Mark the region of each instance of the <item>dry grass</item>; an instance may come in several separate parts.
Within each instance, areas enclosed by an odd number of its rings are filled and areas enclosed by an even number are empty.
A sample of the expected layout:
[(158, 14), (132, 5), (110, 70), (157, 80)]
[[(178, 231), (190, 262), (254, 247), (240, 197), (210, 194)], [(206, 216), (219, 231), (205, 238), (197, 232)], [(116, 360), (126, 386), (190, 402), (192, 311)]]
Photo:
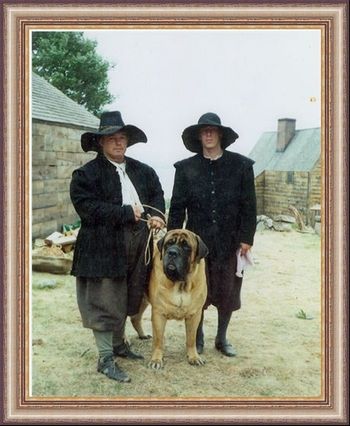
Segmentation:
[[(320, 318), (321, 290), (320, 240), (317, 235), (294, 232), (284, 233), (266, 231), (257, 234), (253, 253), (257, 264), (246, 271), (242, 293), (242, 309), (233, 314), (228, 335), (238, 350), (237, 358), (226, 358), (213, 348), (216, 330), (216, 310), (212, 306), (207, 310), (204, 324), (206, 343), (204, 354), (207, 362), (203, 367), (190, 366), (186, 361), (185, 346), (185, 331), (183, 322), (171, 321), (167, 323), (165, 365), (164, 370), (154, 371), (146, 367), (151, 354), (152, 340), (142, 341), (138, 339), (128, 320), (127, 328), (128, 335), (134, 349), (144, 354), (145, 361), (120, 360), (120, 365), (129, 372), (132, 379), (131, 383), (119, 384), (96, 372), (97, 354), (91, 330), (82, 328), (75, 295), (75, 281), (73, 277), (33, 273), (33, 288), (32, 311), (33, 323), (32, 396), (124, 398), (197, 397), (205, 398), (216, 397), (278, 397), (318, 397), (321, 392), (321, 322)], [(58, 287), (51, 289), (39, 288), (42, 281), (48, 278), (57, 281)], [(151, 335), (150, 306), (144, 314), (144, 330)], [(296, 317), (301, 308), (313, 320), (307, 320)]]

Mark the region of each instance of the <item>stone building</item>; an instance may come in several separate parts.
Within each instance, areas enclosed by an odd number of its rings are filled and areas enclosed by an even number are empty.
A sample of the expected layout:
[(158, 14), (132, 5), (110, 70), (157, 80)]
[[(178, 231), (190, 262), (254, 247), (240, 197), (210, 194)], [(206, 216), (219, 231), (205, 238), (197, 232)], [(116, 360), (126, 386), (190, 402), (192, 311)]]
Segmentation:
[(50, 84), (44, 79), (33, 73), (32, 78), (32, 204), (32, 238), (45, 237), (55, 231), (61, 231), (64, 223), (74, 223), (78, 218), (70, 201), (69, 186), (73, 170), (96, 156), (92, 153), (83, 153), (80, 144), (80, 137), (83, 132), (98, 128), (99, 120), (82, 106), (76, 103)]
[(307, 225), (312, 213), (310, 209), (316, 204), (321, 204), (321, 147), (320, 128), (296, 130), (296, 119), (279, 119), (277, 132), (264, 132), (249, 155), (255, 161), (254, 168), (257, 198), (258, 215), (263, 214), (272, 217), (279, 214), (290, 214), (288, 207), (291, 205), (298, 209)]

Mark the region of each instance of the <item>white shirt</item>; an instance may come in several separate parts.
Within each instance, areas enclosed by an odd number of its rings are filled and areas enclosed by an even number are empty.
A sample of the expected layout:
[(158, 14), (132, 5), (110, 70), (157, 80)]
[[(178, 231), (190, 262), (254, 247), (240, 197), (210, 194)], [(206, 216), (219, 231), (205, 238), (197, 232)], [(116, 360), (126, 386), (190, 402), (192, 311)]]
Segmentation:
[(134, 186), (126, 172), (126, 162), (121, 163), (117, 163), (109, 159), (108, 159), (116, 168), (116, 172), (118, 172), (121, 184), (122, 192), (122, 201), (123, 205), (136, 205), (140, 207), (142, 213), (144, 212), (144, 208), (143, 208), (141, 203), (137, 192)]

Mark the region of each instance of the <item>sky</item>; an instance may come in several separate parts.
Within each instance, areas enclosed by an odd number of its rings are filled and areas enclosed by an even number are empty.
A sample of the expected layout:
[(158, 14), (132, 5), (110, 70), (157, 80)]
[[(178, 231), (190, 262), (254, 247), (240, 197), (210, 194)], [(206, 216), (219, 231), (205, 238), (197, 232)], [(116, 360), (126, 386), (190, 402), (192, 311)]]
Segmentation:
[(183, 130), (190, 125), (197, 124), (199, 117), (206, 112), (213, 112), (219, 115), (223, 125), (233, 128), (239, 135), (238, 140), (227, 149), (248, 156), (261, 135), (267, 131), (276, 131), (278, 118), (295, 118), (297, 129), (320, 127), (321, 107), (321, 30), (234, 29), (224, 30), (207, 29), (199, 30), (134, 29), (130, 30), (97, 30), (84, 32), (85, 37), (97, 40), (97, 53), (116, 66), (109, 71), (109, 90), (116, 98), (112, 104), (106, 106), (105, 110), (120, 110), (125, 124), (134, 124), (143, 130), (148, 138), (147, 144), (137, 144), (129, 148), (126, 154), (146, 163), (156, 170), (167, 198), (171, 196), (174, 173), (174, 162), (195, 155), (185, 149), (181, 137)]

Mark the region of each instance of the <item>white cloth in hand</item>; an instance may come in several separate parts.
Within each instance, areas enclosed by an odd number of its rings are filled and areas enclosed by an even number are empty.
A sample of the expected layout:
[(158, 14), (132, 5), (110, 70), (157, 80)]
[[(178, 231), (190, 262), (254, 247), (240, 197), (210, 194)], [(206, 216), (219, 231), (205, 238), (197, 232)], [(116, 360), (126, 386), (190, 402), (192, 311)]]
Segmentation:
[(237, 263), (236, 276), (239, 277), (243, 277), (242, 273), (247, 266), (251, 266), (255, 264), (254, 263), (250, 250), (249, 250), (245, 253), (247, 254), (241, 255), (241, 248), (238, 248), (236, 252), (237, 259)]

